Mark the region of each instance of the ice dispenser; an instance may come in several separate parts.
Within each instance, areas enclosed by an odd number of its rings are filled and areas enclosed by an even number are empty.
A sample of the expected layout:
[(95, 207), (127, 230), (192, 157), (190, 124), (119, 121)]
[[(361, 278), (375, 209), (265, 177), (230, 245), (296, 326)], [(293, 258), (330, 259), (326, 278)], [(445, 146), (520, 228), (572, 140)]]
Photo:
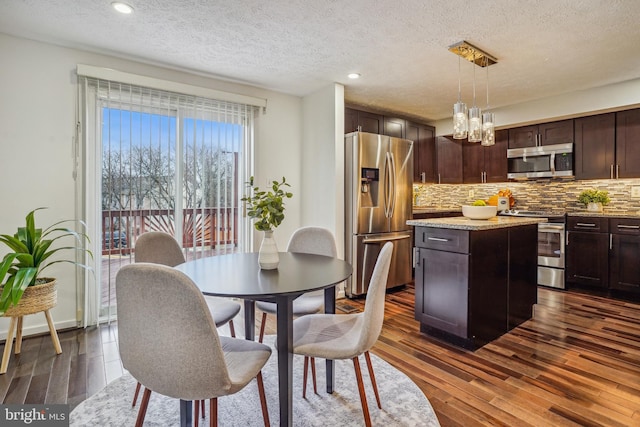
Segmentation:
[(369, 207), (377, 206), (379, 177), (379, 169), (375, 168), (361, 168), (361, 206), (371, 206)]

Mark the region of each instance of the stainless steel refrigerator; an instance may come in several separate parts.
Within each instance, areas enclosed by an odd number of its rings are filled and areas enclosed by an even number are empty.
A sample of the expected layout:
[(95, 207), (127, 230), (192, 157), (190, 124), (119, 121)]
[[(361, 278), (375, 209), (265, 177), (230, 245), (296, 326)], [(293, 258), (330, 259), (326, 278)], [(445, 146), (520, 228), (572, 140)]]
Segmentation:
[(347, 261), (353, 266), (353, 274), (347, 282), (346, 295), (352, 297), (366, 294), (373, 268), (382, 247), (388, 240), (395, 244), (386, 288), (392, 288), (408, 283), (412, 280), (412, 227), (405, 222), (412, 217), (413, 141), (363, 132), (355, 132), (345, 135), (345, 253)]

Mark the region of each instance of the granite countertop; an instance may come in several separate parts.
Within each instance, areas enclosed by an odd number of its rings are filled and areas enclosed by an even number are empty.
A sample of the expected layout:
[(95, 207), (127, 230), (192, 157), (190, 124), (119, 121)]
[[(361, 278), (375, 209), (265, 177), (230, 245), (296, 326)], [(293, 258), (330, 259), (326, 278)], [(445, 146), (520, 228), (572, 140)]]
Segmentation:
[(583, 210), (577, 211), (567, 212), (567, 216), (596, 217), (619, 218), (629, 218), (636, 219), (640, 218), (640, 211), (614, 211), (594, 212)]
[(412, 206), (412, 212), (417, 214), (424, 213), (441, 213), (456, 212), (461, 213), (461, 206), (456, 207), (452, 207), (446, 208), (448, 207), (425, 206)]
[(513, 227), (524, 225), (537, 224), (543, 222), (547, 222), (547, 218), (513, 217), (497, 216), (486, 220), (474, 220), (464, 217), (435, 218), (431, 219), (415, 219), (407, 221), (407, 225), (416, 226), (451, 229), (466, 230), (474, 231)]

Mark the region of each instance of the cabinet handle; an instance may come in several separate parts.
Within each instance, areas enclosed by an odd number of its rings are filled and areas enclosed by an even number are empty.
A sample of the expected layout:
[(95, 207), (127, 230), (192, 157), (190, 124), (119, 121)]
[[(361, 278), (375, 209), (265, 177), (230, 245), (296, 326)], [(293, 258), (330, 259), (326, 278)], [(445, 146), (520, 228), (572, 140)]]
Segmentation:
[(610, 178), (613, 179), (613, 166), (615, 165), (611, 164), (610, 167)]
[(596, 224), (594, 223), (582, 223), (578, 222), (577, 224), (576, 222), (576, 226), (587, 227), (596, 227)]
[(414, 247), (413, 250), (413, 265), (414, 269), (415, 267), (420, 265), (419, 253), (419, 249), (416, 247)]
[(636, 225), (617, 225), (618, 229), (640, 229), (640, 226)]
[(616, 164), (616, 179), (619, 179), (619, 164)]
[(449, 239), (434, 237), (428, 237), (427, 240), (429, 240), (441, 242), (448, 242), (449, 240)]
[(427, 173), (423, 172), (420, 174), (421, 180), (421, 182), (424, 183), (426, 182), (426, 174)]
[(612, 242), (613, 234), (609, 234), (609, 238), (610, 236), (609, 241), (610, 239), (609, 246), (609, 250), (612, 250), (613, 249)]
[(438, 174), (438, 184), (442, 183), (441, 182), (441, 176), (439, 172)]

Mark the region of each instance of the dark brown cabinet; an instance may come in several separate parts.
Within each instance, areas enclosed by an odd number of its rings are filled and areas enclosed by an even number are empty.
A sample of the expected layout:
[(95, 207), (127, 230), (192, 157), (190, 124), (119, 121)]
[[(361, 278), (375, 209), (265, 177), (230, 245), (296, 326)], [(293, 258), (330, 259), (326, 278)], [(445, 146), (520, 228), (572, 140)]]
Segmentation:
[(484, 147), (479, 143), (473, 143), (463, 142), (463, 183), (507, 182), (507, 168), (508, 164), (507, 159), (508, 130), (500, 130), (496, 132), (496, 145)]
[(635, 178), (640, 177), (640, 109), (634, 109), (616, 113), (616, 140), (615, 144), (616, 160), (616, 178)]
[(609, 242), (608, 219), (603, 217), (576, 217), (570, 216), (567, 220), (566, 265), (566, 282), (602, 289), (608, 289), (609, 259)]
[(640, 293), (640, 219), (616, 218), (611, 218), (609, 221), (609, 228), (611, 235), (611, 244), (609, 256), (609, 285), (610, 289)]
[(435, 128), (428, 125), (412, 122), (407, 122), (406, 131), (406, 138), (414, 142), (413, 148), (414, 168), (414, 182), (431, 183), (437, 182), (437, 164), (435, 134)]
[(383, 134), (393, 137), (402, 138), (406, 138), (406, 120), (400, 118), (388, 117), (384, 116), (383, 121)]
[(575, 137), (574, 172), (576, 179), (603, 179), (615, 177), (616, 152), (615, 135), (615, 112), (605, 114), (575, 119)]
[(350, 132), (359, 131), (378, 134), (383, 134), (384, 128), (384, 117), (380, 114), (373, 113), (349, 108), (345, 108), (345, 134)]
[(415, 271), (415, 318), (420, 321), (422, 332), (443, 338), (467, 348), (476, 348), (489, 342), (531, 317), (533, 305), (537, 302), (536, 272), (537, 225), (528, 225), (516, 227), (477, 231), (421, 227), (415, 227), (416, 264)]
[(443, 184), (458, 184), (463, 182), (463, 150), (462, 146), (463, 142), (460, 140), (455, 140), (450, 136), (440, 136), (436, 138), (437, 166), (437, 182)]
[(550, 145), (574, 142), (574, 125), (573, 120), (565, 120), (559, 121), (508, 129), (508, 148), (521, 148), (545, 145)]

